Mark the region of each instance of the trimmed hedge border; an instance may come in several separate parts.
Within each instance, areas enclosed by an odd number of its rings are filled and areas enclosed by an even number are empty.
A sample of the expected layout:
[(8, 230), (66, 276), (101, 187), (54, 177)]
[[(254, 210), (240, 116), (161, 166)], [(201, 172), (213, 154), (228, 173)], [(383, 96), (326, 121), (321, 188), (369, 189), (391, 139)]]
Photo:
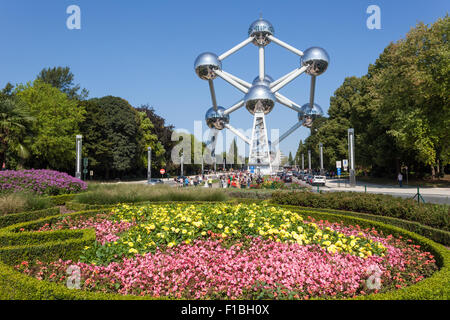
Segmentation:
[[(63, 285), (39, 280), (25, 275), (13, 269), (13, 265), (25, 260), (29, 261), (38, 258), (43, 261), (50, 261), (60, 259), (68, 259), (77, 260), (84, 246), (92, 244), (95, 239), (95, 233), (93, 229), (83, 230), (61, 230), (38, 233), (28, 232), (14, 233), (21, 228), (26, 229), (44, 224), (55, 219), (59, 219), (63, 216), (92, 215), (99, 213), (102, 209), (97, 209), (41, 218), (34, 221), (24, 222), (6, 227), (0, 230), (0, 299), (42, 299), (46, 300), (57, 299), (93, 300), (97, 299), (106, 300), (120, 299), (122, 300), (137, 299), (154, 300), (154, 297), (125, 296), (118, 294), (109, 294), (69, 289)], [(408, 238), (435, 256), (436, 262), (440, 269), (431, 276), (415, 284), (405, 288), (384, 293), (356, 297), (356, 299), (450, 299), (450, 251), (443, 246), (418, 234), (390, 225), (377, 221), (369, 220), (340, 212), (328, 212), (321, 210), (291, 206), (280, 206), (305, 215), (332, 222), (341, 222), (362, 227), (375, 227), (385, 233)]]
[(7, 214), (0, 216), (0, 228), (3, 228), (15, 224), (22, 222), (39, 219), (40, 218), (49, 216), (54, 215), (60, 212), (60, 210), (57, 206), (52, 208), (50, 208), (34, 211), (25, 212), (21, 213)]

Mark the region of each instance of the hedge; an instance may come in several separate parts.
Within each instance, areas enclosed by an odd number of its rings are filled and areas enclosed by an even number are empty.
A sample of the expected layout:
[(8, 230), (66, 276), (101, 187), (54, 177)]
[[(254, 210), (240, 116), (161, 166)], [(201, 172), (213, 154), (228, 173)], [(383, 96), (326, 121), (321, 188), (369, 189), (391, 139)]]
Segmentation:
[(57, 206), (64, 205), (68, 202), (73, 200), (77, 194), (63, 194), (61, 195), (51, 196), (49, 197), (53, 203)]
[(393, 197), (388, 195), (371, 194), (352, 192), (330, 192), (326, 193), (296, 192), (274, 192), (272, 195), (272, 202), (283, 205), (296, 205), (306, 207), (323, 208), (327, 208), (366, 213), (382, 216), (386, 216), (416, 222), (433, 228), (450, 231), (450, 206), (446, 205), (425, 204), (419, 205), (415, 202), (411, 200)]
[[(37, 258), (42, 261), (53, 261), (59, 258), (77, 260), (84, 246), (91, 244), (95, 238), (94, 230), (61, 230), (38, 233), (29, 232), (13, 233), (21, 228), (27, 229), (47, 223), (53, 219), (58, 219), (62, 216), (52, 216), (33, 221), (20, 223), (0, 229), (0, 299), (139, 299), (155, 299), (151, 297), (124, 296), (117, 294), (100, 293), (69, 289), (62, 284), (57, 284), (45, 281), (40, 281), (14, 270), (12, 266), (24, 260), (32, 261)], [(423, 249), (429, 251), (435, 256), (436, 262), (440, 269), (430, 277), (403, 289), (365, 296), (359, 296), (355, 299), (450, 299), (450, 251), (443, 246), (415, 233), (380, 222), (364, 219), (346, 214), (307, 209), (294, 206), (282, 206), (288, 209), (298, 211), (303, 215), (333, 222), (341, 222), (364, 227), (374, 227), (387, 234), (409, 238), (416, 244), (421, 245)], [(91, 215), (101, 212), (101, 210), (92, 210), (67, 214), (63, 216)]]
[(19, 213), (12, 214), (8, 214), (0, 216), (0, 228), (26, 221), (35, 220), (44, 217), (55, 215), (61, 211), (58, 207), (53, 207), (55, 208), (50, 208), (34, 211)]

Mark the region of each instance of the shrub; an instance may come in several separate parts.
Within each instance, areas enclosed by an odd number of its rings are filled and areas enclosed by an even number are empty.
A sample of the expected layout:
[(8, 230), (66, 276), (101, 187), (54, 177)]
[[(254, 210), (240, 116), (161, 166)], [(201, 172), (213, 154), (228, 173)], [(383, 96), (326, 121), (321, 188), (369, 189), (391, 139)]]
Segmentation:
[(23, 192), (23, 191), (35, 193), (39, 194), (54, 195), (72, 193), (76, 193), (86, 189), (87, 187), (86, 183), (65, 173), (51, 170), (21, 170), (20, 171), (8, 170), (0, 172), (0, 192), (5, 193)]
[(272, 202), (279, 204), (319, 208), (327, 208), (367, 213), (376, 215), (385, 216), (417, 222), (430, 227), (450, 231), (450, 206), (446, 205), (426, 204), (418, 205), (415, 201), (406, 199), (398, 198), (387, 195), (372, 194), (351, 192), (331, 192), (318, 194), (309, 192), (276, 192), (272, 194)]

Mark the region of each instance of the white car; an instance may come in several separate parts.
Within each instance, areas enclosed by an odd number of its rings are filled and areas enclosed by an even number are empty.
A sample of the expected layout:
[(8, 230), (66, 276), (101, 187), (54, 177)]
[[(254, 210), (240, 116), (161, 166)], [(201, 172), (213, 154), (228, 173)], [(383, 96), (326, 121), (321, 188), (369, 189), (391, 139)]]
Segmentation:
[(325, 186), (326, 182), (326, 177), (324, 176), (320, 176), (315, 175), (312, 179), (312, 183), (310, 184), (315, 185), (320, 185)]

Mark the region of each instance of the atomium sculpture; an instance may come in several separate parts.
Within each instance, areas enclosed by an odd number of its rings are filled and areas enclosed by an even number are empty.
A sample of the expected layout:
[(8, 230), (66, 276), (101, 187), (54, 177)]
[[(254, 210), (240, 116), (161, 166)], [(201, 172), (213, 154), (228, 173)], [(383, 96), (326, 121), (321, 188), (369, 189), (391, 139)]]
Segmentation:
[[(263, 175), (272, 172), (273, 153), (271, 150), (301, 126), (311, 128), (313, 122), (316, 118), (324, 116), (320, 106), (314, 103), (316, 77), (324, 73), (329, 65), (329, 57), (326, 51), (319, 47), (311, 47), (303, 52), (274, 37), (274, 29), (271, 23), (261, 18), (251, 24), (248, 31), (248, 38), (231, 49), (219, 56), (213, 53), (207, 52), (198, 56), (194, 64), (195, 73), (202, 79), (208, 81), (212, 100), (212, 106), (207, 112), (205, 116), (206, 123), (212, 131), (211, 139), (207, 143), (211, 148), (214, 159), (215, 146), (218, 130), (228, 129), (250, 145), (249, 166), (256, 166)], [(259, 49), (259, 75), (250, 83), (222, 70), (222, 61), (250, 43), (256, 45)], [(273, 79), (265, 73), (265, 47), (272, 42), (300, 56), (300, 66), (289, 73), (276, 80)], [(274, 143), (269, 143), (267, 133), (265, 116), (273, 110), (276, 102), (298, 112), (298, 122), (283, 134)], [(311, 75), (310, 101), (301, 107), (297, 104), (281, 94), (278, 91), (303, 73)], [(227, 109), (218, 106), (213, 81), (218, 76), (245, 94), (244, 98)], [(244, 106), (254, 116), (252, 134), (250, 139), (229, 124), (230, 120), (230, 114)]]

